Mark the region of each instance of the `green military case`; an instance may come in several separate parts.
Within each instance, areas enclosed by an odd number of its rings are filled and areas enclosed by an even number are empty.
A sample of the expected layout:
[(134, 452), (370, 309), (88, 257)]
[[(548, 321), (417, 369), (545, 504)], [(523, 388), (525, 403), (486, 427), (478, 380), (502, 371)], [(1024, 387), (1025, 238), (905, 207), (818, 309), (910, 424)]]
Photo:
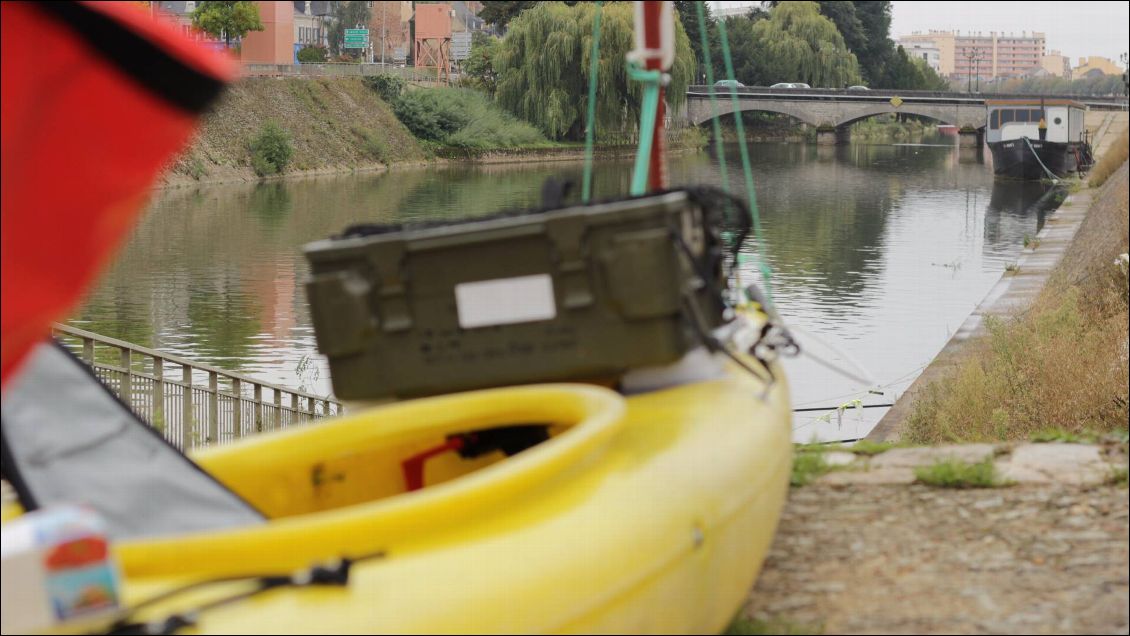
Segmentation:
[(497, 386), (552, 381), (612, 381), (629, 368), (671, 363), (699, 344), (698, 330), (723, 323), (722, 289), (725, 285), (721, 240), (703, 210), (685, 190), (632, 199), (428, 227), (351, 229), (341, 237), (313, 242), (304, 248), (312, 270), (305, 285), (319, 349), (328, 357), (335, 394), (345, 400), (405, 398)]

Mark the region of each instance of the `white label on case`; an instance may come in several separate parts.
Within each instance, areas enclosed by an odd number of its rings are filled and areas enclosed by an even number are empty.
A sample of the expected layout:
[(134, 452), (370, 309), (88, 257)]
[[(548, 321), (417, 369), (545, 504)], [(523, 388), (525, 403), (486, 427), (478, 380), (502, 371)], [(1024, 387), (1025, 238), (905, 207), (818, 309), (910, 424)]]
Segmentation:
[(456, 284), (455, 292), (459, 325), (466, 329), (489, 326), (549, 320), (557, 317), (552, 279), (548, 274), (535, 275)]

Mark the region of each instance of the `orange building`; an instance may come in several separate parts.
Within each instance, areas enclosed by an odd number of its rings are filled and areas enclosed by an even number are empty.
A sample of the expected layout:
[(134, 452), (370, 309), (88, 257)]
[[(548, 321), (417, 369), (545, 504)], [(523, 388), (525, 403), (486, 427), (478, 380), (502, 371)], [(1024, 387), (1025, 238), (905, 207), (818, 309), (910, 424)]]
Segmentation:
[(292, 64), (294, 57), (294, 7), (292, 2), (281, 2), (261, 1), (256, 3), (259, 8), (260, 18), (265, 31), (251, 31), (242, 39), (241, 61), (245, 63), (280, 64)]
[[(411, 2), (375, 2), (371, 11), (371, 17), (369, 25), (374, 61), (392, 62), (398, 49), (406, 52), (408, 45), (408, 22), (412, 14)], [(382, 45), (385, 51), (382, 57)]]

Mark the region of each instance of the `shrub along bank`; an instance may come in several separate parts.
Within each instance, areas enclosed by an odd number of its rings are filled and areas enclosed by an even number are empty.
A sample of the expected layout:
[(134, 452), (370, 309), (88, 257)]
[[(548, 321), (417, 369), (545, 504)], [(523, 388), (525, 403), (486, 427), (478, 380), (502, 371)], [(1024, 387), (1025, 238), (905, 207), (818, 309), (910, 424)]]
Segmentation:
[(440, 147), (486, 150), (551, 147), (557, 145), (550, 142), (533, 126), (510, 115), (497, 106), (483, 94), (471, 89), (457, 88), (410, 89), (399, 78), (388, 76), (366, 77), (366, 84), (392, 106), (397, 117), (418, 139)]

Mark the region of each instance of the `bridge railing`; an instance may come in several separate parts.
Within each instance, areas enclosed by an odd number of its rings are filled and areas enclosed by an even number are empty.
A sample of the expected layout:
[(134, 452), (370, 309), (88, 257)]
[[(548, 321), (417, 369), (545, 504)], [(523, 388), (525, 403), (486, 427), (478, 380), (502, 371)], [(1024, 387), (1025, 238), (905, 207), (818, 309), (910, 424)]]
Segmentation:
[(90, 366), (97, 377), (138, 415), (172, 444), (184, 451), (203, 446), (230, 442), (255, 433), (289, 428), (342, 413), (342, 404), (334, 399), (255, 380), (239, 374), (198, 363), (183, 358), (62, 324), (53, 324), (51, 333), (64, 345)]
[[(749, 95), (780, 97), (794, 97), (800, 99), (832, 99), (846, 97), (853, 101), (885, 100), (897, 96), (905, 101), (918, 99), (931, 101), (942, 100), (957, 102), (973, 102), (982, 103), (988, 99), (1039, 99), (1041, 95), (1005, 93), (973, 93), (886, 89), (855, 90), (822, 88), (800, 89), (790, 89), (747, 86), (733, 88), (721, 86), (699, 85), (687, 86), (687, 94), (691, 97), (705, 97), (712, 91), (720, 98), (728, 98), (731, 90), (736, 92), (739, 97)], [(1126, 110), (1128, 101), (1125, 95), (1055, 95), (1046, 97), (1050, 99), (1064, 99), (1076, 101), (1100, 109)]]

